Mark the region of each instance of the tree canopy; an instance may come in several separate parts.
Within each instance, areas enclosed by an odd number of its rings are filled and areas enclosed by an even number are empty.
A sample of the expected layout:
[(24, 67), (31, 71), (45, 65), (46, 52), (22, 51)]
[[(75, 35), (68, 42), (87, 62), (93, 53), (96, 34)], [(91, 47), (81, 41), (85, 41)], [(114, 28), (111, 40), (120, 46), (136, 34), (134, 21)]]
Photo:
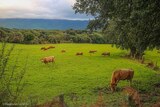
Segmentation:
[(102, 29), (102, 30), (109, 40), (113, 42), (118, 47), (125, 49), (130, 49), (130, 56), (133, 57), (141, 58), (144, 52), (148, 47), (151, 49), (155, 48), (160, 46), (160, 4), (159, 0), (107, 0), (76, 0), (76, 2), (74, 5), (73, 9), (74, 9), (76, 13), (83, 13), (94, 16), (94, 19), (89, 22), (88, 28), (91, 30)]
[(108, 42), (106, 41), (105, 41), (104, 37), (101, 32), (96, 31), (91, 33), (89, 31), (85, 30), (75, 30), (71, 29), (63, 31), (57, 30), (38, 30), (34, 29), (30, 30), (20, 29), (16, 29), (0, 28), (0, 42), (4, 41), (12, 43), (18, 43), (33, 44), (37, 44), (54, 43), (73, 43), (96, 43), (100, 44)]

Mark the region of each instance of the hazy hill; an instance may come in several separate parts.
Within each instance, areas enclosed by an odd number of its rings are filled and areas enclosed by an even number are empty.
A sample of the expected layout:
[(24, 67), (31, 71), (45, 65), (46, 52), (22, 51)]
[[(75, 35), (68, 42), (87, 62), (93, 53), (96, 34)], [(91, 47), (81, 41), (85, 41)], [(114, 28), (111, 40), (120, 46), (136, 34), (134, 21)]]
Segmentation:
[(59, 30), (74, 29), (85, 29), (88, 23), (88, 21), (84, 20), (85, 21), (77, 20), (69, 20), (53, 19), (0, 19), (0, 27), (12, 28), (25, 29), (55, 29)]

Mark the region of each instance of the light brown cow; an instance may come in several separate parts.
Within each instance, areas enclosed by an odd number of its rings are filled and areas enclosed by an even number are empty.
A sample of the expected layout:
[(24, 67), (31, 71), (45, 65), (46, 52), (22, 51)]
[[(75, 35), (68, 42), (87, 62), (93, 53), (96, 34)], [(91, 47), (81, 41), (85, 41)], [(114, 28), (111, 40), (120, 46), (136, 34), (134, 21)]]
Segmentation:
[(127, 96), (129, 103), (129, 105), (135, 105), (137, 107), (142, 107), (142, 105), (140, 101), (140, 97), (138, 91), (135, 89), (131, 87), (126, 87), (123, 89), (123, 93)]
[(67, 51), (63, 49), (63, 50), (60, 51), (63, 53), (65, 53)]
[(50, 57), (45, 57), (41, 59), (42, 62), (46, 64), (47, 64), (51, 62), (53, 62), (51, 63), (55, 62), (55, 57), (53, 56), (48, 56)]
[(130, 85), (131, 85), (132, 79), (134, 75), (134, 71), (131, 69), (117, 69), (119, 70), (115, 70), (112, 74), (111, 83), (110, 84), (112, 92), (116, 90), (115, 89), (117, 85), (120, 80), (129, 80), (130, 81)]
[(97, 52), (97, 50), (90, 50), (89, 53), (93, 53)]
[(110, 56), (110, 52), (104, 52), (100, 55), (104, 56), (108, 56), (106, 55)]
[(78, 56), (79, 55), (83, 55), (83, 52), (77, 52), (76, 55)]
[(55, 46), (48, 46), (47, 49), (55, 48)]
[(49, 49), (45, 47), (43, 47), (42, 46), (41, 50), (45, 51)]
[(45, 47), (43, 47), (42, 46), (41, 50), (45, 51), (49, 49)]
[(47, 49), (45, 47), (41, 47), (41, 50)]

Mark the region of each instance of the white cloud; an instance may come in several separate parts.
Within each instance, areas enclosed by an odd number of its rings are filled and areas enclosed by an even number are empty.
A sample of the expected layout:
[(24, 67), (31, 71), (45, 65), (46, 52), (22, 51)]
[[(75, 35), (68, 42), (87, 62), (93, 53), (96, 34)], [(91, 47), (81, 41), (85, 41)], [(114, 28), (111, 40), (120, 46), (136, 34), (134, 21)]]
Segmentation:
[(85, 15), (74, 14), (74, 9), (73, 11), (72, 7), (75, 2), (75, 0), (0, 0), (0, 18), (41, 18), (58, 19), (86, 19), (90, 18)]

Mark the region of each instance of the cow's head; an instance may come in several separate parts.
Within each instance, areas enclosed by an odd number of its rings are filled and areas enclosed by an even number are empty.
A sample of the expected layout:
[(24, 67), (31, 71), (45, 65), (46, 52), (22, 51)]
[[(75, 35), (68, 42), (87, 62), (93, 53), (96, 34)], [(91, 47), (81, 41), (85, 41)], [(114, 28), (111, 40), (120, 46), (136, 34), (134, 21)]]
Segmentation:
[(129, 71), (134, 72), (134, 70), (130, 68)]
[(44, 62), (44, 58), (41, 58), (40, 61), (43, 62)]
[(110, 86), (112, 92), (114, 92), (116, 88), (117, 84), (115, 83), (111, 83)]

